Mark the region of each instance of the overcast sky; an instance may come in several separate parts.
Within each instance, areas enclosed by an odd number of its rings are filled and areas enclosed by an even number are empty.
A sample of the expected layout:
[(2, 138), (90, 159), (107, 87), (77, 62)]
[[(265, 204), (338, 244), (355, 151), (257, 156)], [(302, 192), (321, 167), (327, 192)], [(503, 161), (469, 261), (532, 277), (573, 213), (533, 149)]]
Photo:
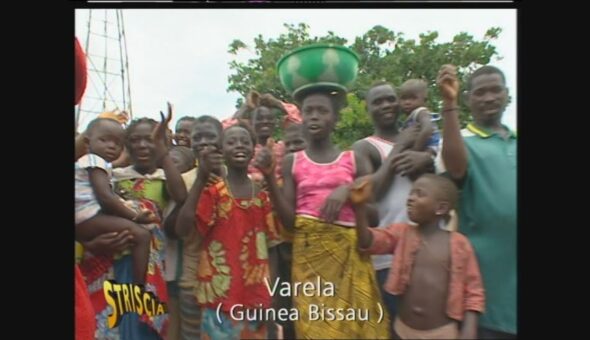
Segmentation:
[[(255, 55), (243, 49), (237, 57), (228, 53), (228, 46), (235, 38), (253, 46), (253, 40), (259, 33), (266, 39), (275, 38), (285, 31), (283, 23), (297, 24), (303, 22), (310, 25), (310, 36), (323, 35), (330, 31), (352, 42), (355, 37), (363, 34), (376, 25), (381, 25), (396, 32), (403, 32), (406, 38), (417, 39), (419, 34), (429, 31), (439, 31), (438, 42), (450, 41), (452, 37), (460, 32), (467, 32), (480, 41), (489, 27), (500, 27), (503, 31), (494, 43), (501, 58), (490, 63), (505, 71), (508, 87), (513, 100), (504, 115), (504, 124), (516, 129), (516, 53), (516, 10), (511, 9), (266, 9), (125, 9), (123, 13), (128, 54), (133, 111), (135, 117), (145, 116), (159, 119), (158, 112), (166, 110), (166, 101), (171, 101), (175, 105), (176, 115), (173, 119), (173, 124), (180, 116), (209, 114), (222, 119), (232, 115), (239, 93), (226, 91), (230, 72), (229, 64), (231, 60), (245, 61)], [(85, 49), (86, 45), (89, 9), (78, 9), (75, 14), (76, 24), (76, 35)], [(90, 79), (83, 103), (90, 103), (94, 87)], [(99, 47), (99, 37), (91, 36), (89, 51)], [(105, 10), (93, 10), (93, 18), (104, 19)], [(108, 47), (110, 57), (119, 50), (116, 41)], [(80, 127), (84, 128), (92, 116), (87, 114), (80, 120)], [(114, 11), (108, 10), (109, 21), (116, 22)], [(115, 97), (120, 91), (121, 85), (111, 87)]]

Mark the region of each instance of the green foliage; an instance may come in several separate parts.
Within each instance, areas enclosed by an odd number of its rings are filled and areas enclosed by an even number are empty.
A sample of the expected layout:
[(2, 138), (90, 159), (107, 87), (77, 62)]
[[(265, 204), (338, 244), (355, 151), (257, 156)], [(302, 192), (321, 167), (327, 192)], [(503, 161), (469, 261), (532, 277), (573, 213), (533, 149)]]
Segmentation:
[[(320, 37), (310, 37), (309, 26), (303, 22), (297, 25), (283, 24), (287, 31), (274, 38), (265, 39), (261, 34), (255, 38), (253, 46), (235, 39), (229, 46), (229, 53), (236, 55), (243, 49), (252, 49), (257, 56), (244, 63), (232, 61), (229, 68), (234, 71), (228, 78), (228, 91), (237, 91), (244, 97), (252, 88), (262, 93), (270, 93), (280, 100), (293, 102), (292, 98), (281, 86), (275, 65), (281, 57), (289, 51), (302, 46), (315, 43), (330, 43), (348, 46), (360, 56), (359, 76), (348, 97), (349, 106), (342, 111), (341, 118), (334, 136), (336, 142), (343, 147), (348, 147), (355, 141), (372, 133), (372, 124), (367, 114), (363, 99), (366, 91), (376, 80), (386, 80), (397, 86), (401, 85), (406, 79), (421, 78), (429, 83), (428, 106), (432, 111), (437, 112), (441, 109), (441, 98), (436, 87), (436, 75), (443, 64), (453, 64), (457, 66), (460, 79), (465, 80), (467, 75), (478, 67), (490, 63), (494, 56), (498, 59), (496, 48), (491, 44), (501, 33), (501, 28), (489, 28), (482, 40), (477, 40), (470, 34), (463, 32), (456, 34), (451, 42), (437, 43), (438, 32), (428, 32), (420, 34), (418, 40), (406, 39), (403, 33), (395, 32), (383, 26), (376, 26), (349, 44), (346, 39), (337, 36), (332, 32)], [(463, 127), (469, 120), (468, 112), (461, 100), (461, 122)], [(465, 81), (461, 81), (461, 93), (465, 88)]]

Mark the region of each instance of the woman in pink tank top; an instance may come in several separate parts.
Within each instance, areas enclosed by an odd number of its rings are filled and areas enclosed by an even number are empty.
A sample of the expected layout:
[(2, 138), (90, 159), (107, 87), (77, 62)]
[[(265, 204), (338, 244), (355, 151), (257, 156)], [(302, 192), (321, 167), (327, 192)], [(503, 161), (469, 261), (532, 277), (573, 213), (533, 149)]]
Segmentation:
[[(298, 98), (302, 109), (303, 127), (307, 136), (307, 149), (285, 156), (282, 164), (283, 184), (282, 191), (278, 188), (274, 174), (274, 162), (271, 151), (265, 148), (259, 154), (256, 161), (268, 184), (274, 208), (286, 228), (294, 231), (292, 279), (291, 289), (310, 281), (314, 286), (314, 294), (304, 294), (303, 290), (292, 291), (293, 303), (299, 314), (295, 324), (296, 338), (389, 338), (388, 319), (378, 304), (381, 298), (370, 257), (359, 252), (356, 245), (355, 216), (348, 199), (349, 187), (355, 178), (367, 174), (366, 160), (352, 151), (341, 152), (331, 141), (331, 135), (338, 121), (340, 109), (345, 105), (345, 94), (331, 90), (326, 91), (315, 88)], [(345, 319), (347, 315), (353, 316), (354, 321)]]

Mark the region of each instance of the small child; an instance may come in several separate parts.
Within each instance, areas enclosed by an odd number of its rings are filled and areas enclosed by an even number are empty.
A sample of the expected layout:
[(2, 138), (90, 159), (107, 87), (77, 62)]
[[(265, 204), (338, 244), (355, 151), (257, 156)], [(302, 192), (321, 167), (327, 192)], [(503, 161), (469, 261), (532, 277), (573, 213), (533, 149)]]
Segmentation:
[(196, 160), (193, 151), (189, 147), (176, 145), (170, 149), (169, 154), (180, 173), (182, 174), (194, 168), (196, 163)]
[(443, 228), (448, 223), (450, 211), (454, 206), (458, 196), (457, 188), (449, 179), (431, 174), (426, 174), (416, 180), (408, 197), (408, 216), (412, 224), (403, 223), (391, 225), (385, 229), (369, 229), (365, 211), (365, 204), (371, 195), (372, 187), (372, 178), (368, 177), (361, 178), (354, 182), (349, 198), (355, 207), (359, 248), (372, 254), (394, 254), (392, 268), (384, 287), (386, 291), (400, 298), (398, 314), (393, 326), (395, 332), (400, 339), (474, 339), (477, 335), (477, 323), (478, 313), (483, 313), (485, 300), (479, 266), (472, 247), (467, 238), (460, 233)]
[(174, 139), (175, 145), (189, 147), (191, 146), (191, 134), (193, 126), (196, 120), (195, 117), (188, 116), (184, 116), (179, 119), (175, 127), (175, 132), (173, 137)]
[(123, 200), (114, 193), (111, 184), (112, 161), (116, 160), (120, 155), (123, 149), (124, 131), (122, 127), (117, 121), (106, 118), (97, 118), (90, 123), (85, 134), (85, 142), (88, 146), (88, 153), (80, 158), (75, 164), (75, 192), (76, 210), (75, 214), (76, 232), (76, 239), (82, 242), (90, 240), (102, 234), (129, 230), (134, 240), (135, 245), (132, 250), (134, 269), (134, 281), (140, 284), (144, 282), (147, 268), (149, 252), (150, 233), (136, 223), (145, 224), (155, 222), (156, 216), (148, 210), (137, 213), (126, 206)]
[(410, 79), (403, 83), (400, 89), (400, 103), (403, 112), (408, 115), (403, 125), (404, 130), (405, 129), (419, 124), (419, 130), (417, 138), (412, 148), (415, 151), (425, 151), (429, 146), (435, 153), (438, 149), (440, 134), (433, 122), (440, 119), (439, 115), (430, 112), (425, 106), (427, 95), (427, 86), (426, 82), (420, 79)]
[(304, 138), (303, 126), (302, 124), (290, 123), (284, 128), (284, 133), (283, 140), (286, 149), (286, 153), (294, 153), (298, 151), (306, 149), (307, 143), (305, 137)]

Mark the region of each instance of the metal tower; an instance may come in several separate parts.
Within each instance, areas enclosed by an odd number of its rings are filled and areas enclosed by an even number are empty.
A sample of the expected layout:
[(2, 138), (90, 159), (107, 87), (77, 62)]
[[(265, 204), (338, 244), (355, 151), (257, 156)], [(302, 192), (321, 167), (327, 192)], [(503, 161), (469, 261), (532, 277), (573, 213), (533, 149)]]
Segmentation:
[[(87, 58), (88, 72), (88, 81), (86, 91), (76, 111), (76, 127), (80, 132), (93, 119), (102, 112), (116, 110), (127, 111), (131, 119), (132, 117), (131, 94), (129, 76), (129, 68), (127, 48), (127, 42), (125, 34), (122, 10), (104, 9), (91, 9), (87, 11), (88, 17), (86, 31), (76, 33), (81, 39)], [(81, 15), (83, 10), (77, 10), (76, 18), (80, 19)], [(85, 33), (86, 37), (85, 43), (82, 39)]]

